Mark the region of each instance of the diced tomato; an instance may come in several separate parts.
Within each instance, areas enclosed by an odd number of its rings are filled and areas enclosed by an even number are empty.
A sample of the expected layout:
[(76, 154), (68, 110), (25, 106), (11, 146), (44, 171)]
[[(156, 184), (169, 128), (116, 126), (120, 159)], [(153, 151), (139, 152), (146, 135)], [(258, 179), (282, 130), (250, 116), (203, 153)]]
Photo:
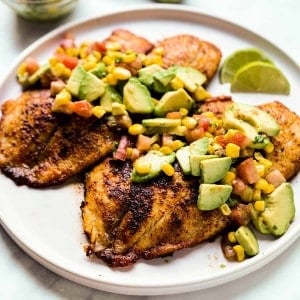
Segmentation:
[(97, 41), (93, 43), (91, 47), (92, 47), (92, 50), (95, 50), (101, 53), (102, 53), (106, 52), (106, 48), (104, 43)]
[(239, 164), (236, 169), (237, 171), (237, 175), (247, 183), (252, 184), (256, 182), (260, 179), (260, 177), (255, 166), (254, 161), (252, 157), (250, 157)]
[(216, 136), (215, 139), (216, 143), (223, 147), (224, 149), (226, 146), (229, 142), (227, 138), (226, 139), (224, 135), (218, 135), (220, 136)]
[(28, 73), (30, 75), (37, 71), (39, 68), (40, 67), (38, 62), (33, 58), (32, 57), (28, 57), (25, 61), (26, 66), (26, 70)]
[(202, 128), (204, 131), (208, 131), (210, 123), (210, 119), (204, 115), (200, 115), (202, 114), (198, 115), (193, 115), (193, 116), (198, 122), (198, 126)]
[(92, 108), (93, 106), (86, 100), (82, 100), (80, 101), (72, 102), (72, 111), (76, 114), (82, 117), (87, 118), (91, 117), (92, 115)]
[(168, 146), (172, 145), (173, 141), (173, 136), (168, 134), (163, 134), (162, 137), (162, 145), (164, 146)]
[(232, 193), (238, 196), (242, 196), (242, 195), (244, 191), (247, 187), (247, 185), (242, 179), (238, 178), (237, 178), (233, 180), (232, 183), (233, 190)]
[(77, 57), (67, 56), (69, 55), (63, 54), (58, 54), (56, 55), (59, 60), (68, 68), (72, 70), (73, 69), (76, 67), (79, 61)]
[(230, 142), (235, 144), (241, 147), (242, 148), (243, 148), (247, 147), (250, 143), (251, 142), (250, 139), (240, 132), (236, 132), (230, 139)]
[(277, 169), (274, 170), (268, 173), (265, 177), (265, 178), (268, 182), (276, 187), (280, 185), (282, 183), (286, 181), (286, 180), (282, 173)]
[(187, 130), (185, 134), (185, 136), (186, 140), (190, 143), (203, 137), (205, 132), (204, 133), (204, 129), (201, 127), (197, 127), (191, 130)]

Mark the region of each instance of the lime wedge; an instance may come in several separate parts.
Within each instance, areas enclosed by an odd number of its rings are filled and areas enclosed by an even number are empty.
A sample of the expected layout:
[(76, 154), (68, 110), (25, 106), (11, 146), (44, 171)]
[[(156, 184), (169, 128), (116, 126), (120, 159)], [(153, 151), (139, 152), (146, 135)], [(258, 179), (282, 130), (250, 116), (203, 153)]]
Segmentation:
[(256, 61), (247, 64), (239, 69), (234, 76), (231, 85), (231, 92), (255, 92), (260, 93), (281, 94), (288, 95), (290, 91), (290, 85), (287, 79), (281, 71), (277, 67), (270, 63), (258, 61)]
[(251, 62), (256, 61), (263, 61), (271, 63), (271, 60), (265, 56), (262, 52), (257, 49), (253, 48), (248, 48), (246, 49), (238, 50), (234, 52), (224, 60), (224, 62), (220, 70), (219, 78), (221, 83), (231, 83), (234, 76), (238, 69)]

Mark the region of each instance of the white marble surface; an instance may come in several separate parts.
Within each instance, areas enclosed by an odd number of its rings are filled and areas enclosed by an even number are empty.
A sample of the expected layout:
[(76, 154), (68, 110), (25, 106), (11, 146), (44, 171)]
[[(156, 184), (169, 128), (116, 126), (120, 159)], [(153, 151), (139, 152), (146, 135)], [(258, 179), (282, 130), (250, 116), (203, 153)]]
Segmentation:
[[(119, 295), (95, 290), (71, 282), (53, 273), (37, 263), (24, 253), (11, 239), (1, 227), (0, 230), (0, 299), (110, 299), (114, 300), (135, 299), (184, 299), (188, 300), (197, 299), (286, 299), (300, 299), (299, 271), (300, 267), (300, 240), (296, 241), (287, 251), (265, 267), (256, 272), (224, 285), (196, 292), (176, 295), (148, 297), (144, 296), (133, 296)], [(186, 0), (185, 5), (194, 5), (199, 11), (227, 19), (244, 26), (263, 35), (280, 47), (300, 65), (300, 36), (299, 32), (300, 26), (300, 1), (296, 0), (221, 0)], [(48, 31), (68, 21), (90, 16), (120, 8), (153, 3), (149, 0), (90, 0), (86, 1), (80, 0), (74, 13), (59, 22), (39, 24), (34, 24), (16, 17), (12, 11), (0, 2), (0, 81), (5, 74), (5, 71), (16, 56), (31, 43)]]

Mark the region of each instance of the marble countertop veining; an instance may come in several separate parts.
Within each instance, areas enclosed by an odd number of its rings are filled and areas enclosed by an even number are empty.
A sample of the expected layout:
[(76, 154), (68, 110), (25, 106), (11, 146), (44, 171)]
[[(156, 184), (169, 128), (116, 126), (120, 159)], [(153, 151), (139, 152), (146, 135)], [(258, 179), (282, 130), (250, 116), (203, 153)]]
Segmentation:
[[(265, 299), (300, 299), (299, 271), (300, 267), (300, 240), (298, 240), (281, 255), (261, 269), (234, 281), (216, 287), (183, 294), (159, 296), (133, 296), (116, 294), (100, 291), (74, 283), (48, 270), (39, 264), (21, 250), (0, 226), (0, 299), (52, 299), (108, 299), (115, 300), (138, 299), (184, 299), (188, 300), (201, 299)], [(296, 0), (239, 0), (209, 0), (186, 0), (184, 4), (195, 6), (199, 11), (235, 22), (266, 37), (292, 57), (300, 65), (300, 37), (299, 33), (300, 23), (300, 2)], [(8, 8), (0, 2), (0, 80), (5, 76), (5, 71), (22, 50), (44, 34), (62, 24), (76, 19), (112, 11), (118, 8), (134, 7), (138, 5), (154, 3), (149, 0), (112, 0), (91, 0), (85, 1), (79, 0), (78, 6), (72, 14), (57, 22), (37, 24), (26, 21), (18, 17)]]

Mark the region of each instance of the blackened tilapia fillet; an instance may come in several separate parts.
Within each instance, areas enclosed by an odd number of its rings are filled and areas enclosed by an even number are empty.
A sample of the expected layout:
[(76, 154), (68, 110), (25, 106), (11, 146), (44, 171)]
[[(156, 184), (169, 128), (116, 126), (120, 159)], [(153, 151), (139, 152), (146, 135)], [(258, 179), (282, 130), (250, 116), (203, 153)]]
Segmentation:
[(61, 115), (53, 113), (51, 109), (53, 101), (49, 91), (43, 90), (37, 91), (29, 91), (22, 94), (18, 99), (5, 102), (2, 107), (2, 116), (0, 126), (0, 167), (3, 172), (18, 184), (25, 184), (29, 186), (37, 187), (48, 186), (62, 183), (74, 175), (79, 173), (113, 151), (115, 142), (119, 140), (114, 132), (103, 122), (95, 118), (85, 119), (75, 115)]
[(89, 173), (86, 185), (86, 198), (82, 208), (83, 218), (83, 227), (89, 239), (90, 244), (87, 251), (88, 254), (94, 253), (108, 264), (115, 267), (133, 264), (139, 258), (150, 259), (170, 254), (179, 249), (193, 246), (218, 234), (229, 225), (229, 219), (221, 214), (218, 210), (207, 212), (202, 212), (197, 208), (198, 186), (198, 178), (185, 178), (178, 169), (173, 177), (169, 177), (162, 175), (147, 183), (140, 184), (131, 182), (129, 177), (132, 169), (131, 163), (127, 162), (117, 167), (113, 161), (107, 159)]

